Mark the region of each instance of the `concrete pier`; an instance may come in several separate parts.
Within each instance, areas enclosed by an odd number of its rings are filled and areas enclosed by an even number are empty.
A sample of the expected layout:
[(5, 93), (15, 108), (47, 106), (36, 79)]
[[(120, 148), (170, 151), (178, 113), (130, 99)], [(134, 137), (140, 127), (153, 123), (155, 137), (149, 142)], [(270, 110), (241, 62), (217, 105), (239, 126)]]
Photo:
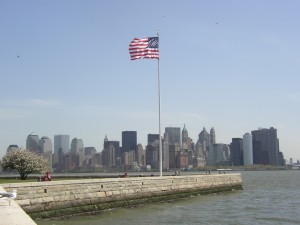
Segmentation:
[[(0, 225), (37, 225), (16, 202), (12, 200), (9, 206), (9, 203), (7, 200), (0, 200)], [(0, 188), (0, 192), (4, 192), (9, 190), (4, 190), (1, 186)]]
[(16, 201), (24, 211), (34, 219), (39, 218), (68, 217), (77, 214), (86, 214), (98, 212), (106, 209), (120, 207), (126, 207), (151, 202), (164, 201), (172, 199), (188, 197), (192, 195), (204, 194), (228, 191), (242, 189), (242, 180), (240, 174), (218, 174), (214, 175), (197, 175), (175, 176), (151, 177), (103, 178), (105, 179), (91, 179), (44, 182), (32, 182), (24, 183), (4, 184), (3, 187), (7, 190), (17, 189), (18, 195)]

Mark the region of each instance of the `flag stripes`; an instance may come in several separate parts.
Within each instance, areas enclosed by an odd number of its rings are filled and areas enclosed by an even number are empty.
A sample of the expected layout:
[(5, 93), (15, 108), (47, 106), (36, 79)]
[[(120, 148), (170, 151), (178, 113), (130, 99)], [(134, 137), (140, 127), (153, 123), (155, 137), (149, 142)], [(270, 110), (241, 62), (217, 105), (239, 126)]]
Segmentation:
[(140, 38), (134, 38), (129, 45), (129, 51), (131, 58), (131, 60), (134, 60), (143, 58), (156, 59), (154, 58), (159, 59), (158, 37), (150, 37), (146, 38), (138, 39)]

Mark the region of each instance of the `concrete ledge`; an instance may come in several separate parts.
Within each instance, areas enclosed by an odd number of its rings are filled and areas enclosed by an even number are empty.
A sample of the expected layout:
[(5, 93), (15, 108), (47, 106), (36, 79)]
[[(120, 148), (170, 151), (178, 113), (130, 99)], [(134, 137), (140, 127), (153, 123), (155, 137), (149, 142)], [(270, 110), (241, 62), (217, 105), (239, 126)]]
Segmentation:
[(194, 195), (230, 191), (234, 189), (242, 189), (242, 180), (240, 174), (220, 174), (216, 175), (198, 175), (176, 176), (150, 177), (107, 178), (101, 179), (90, 179), (46, 182), (32, 182), (24, 183), (4, 184), (3, 186), (10, 190), (15, 189), (19, 192), (16, 201), (22, 208), (27, 213), (33, 218), (45, 218), (70, 216), (76, 214), (88, 214), (111, 208), (124, 207), (151, 202), (163, 201), (186, 197)]
[[(1, 220), (0, 221), (0, 225), (36, 225), (36, 224), (23, 210), (16, 202), (12, 200), (9, 206), (9, 202), (5, 200), (0, 200), (0, 216)], [(6, 191), (1, 186), (0, 189), (1, 192)]]

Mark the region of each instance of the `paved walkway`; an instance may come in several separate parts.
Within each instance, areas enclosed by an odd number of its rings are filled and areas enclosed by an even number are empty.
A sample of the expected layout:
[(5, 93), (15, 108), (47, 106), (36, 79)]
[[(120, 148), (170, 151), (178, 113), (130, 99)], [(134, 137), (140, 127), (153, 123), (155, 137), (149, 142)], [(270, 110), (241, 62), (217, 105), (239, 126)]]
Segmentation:
[[(0, 221), (0, 225), (36, 225), (36, 224), (23, 210), (16, 202), (12, 200), (10, 206), (9, 203), (7, 200), (0, 199), (0, 216), (1, 220)], [(10, 190), (4, 190), (0, 185), (0, 192), (7, 191), (12, 191)]]

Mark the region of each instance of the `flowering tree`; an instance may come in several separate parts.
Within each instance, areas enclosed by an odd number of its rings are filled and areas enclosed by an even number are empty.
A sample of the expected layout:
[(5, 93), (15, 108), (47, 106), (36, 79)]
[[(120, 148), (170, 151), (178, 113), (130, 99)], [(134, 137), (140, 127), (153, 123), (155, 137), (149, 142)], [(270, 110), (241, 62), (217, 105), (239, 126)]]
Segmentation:
[(3, 168), (3, 169), (7, 169), (12, 171), (16, 171), (20, 174), (20, 178), (21, 180), (25, 180), (29, 174), (36, 173), (40, 173), (48, 170), (49, 166), (45, 159), (41, 156), (31, 151), (24, 149), (18, 148), (20, 149), (13, 150), (7, 153), (3, 158), (1, 164)]

